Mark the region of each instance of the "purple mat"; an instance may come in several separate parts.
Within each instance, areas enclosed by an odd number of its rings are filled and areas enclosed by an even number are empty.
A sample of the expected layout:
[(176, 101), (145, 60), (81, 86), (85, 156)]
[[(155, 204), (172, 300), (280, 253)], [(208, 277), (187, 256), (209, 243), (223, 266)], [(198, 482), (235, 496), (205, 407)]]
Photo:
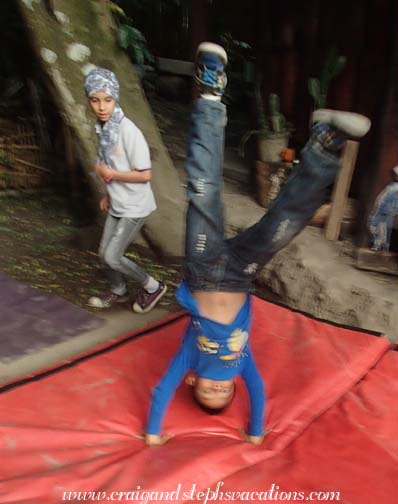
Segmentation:
[(101, 326), (105, 321), (72, 304), (63, 299), (28, 286), (3, 275), (0, 275), (0, 361), (5, 362), (67, 340), (83, 332), (92, 330)]

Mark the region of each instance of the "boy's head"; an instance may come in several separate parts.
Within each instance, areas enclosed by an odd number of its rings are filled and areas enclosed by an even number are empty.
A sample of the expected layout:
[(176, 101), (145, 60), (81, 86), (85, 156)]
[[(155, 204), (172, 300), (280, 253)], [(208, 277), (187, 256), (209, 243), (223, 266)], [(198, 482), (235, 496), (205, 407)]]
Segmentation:
[(92, 110), (98, 119), (103, 122), (106, 122), (112, 115), (119, 98), (119, 90), (120, 88), (118, 80), (113, 72), (104, 68), (94, 68), (87, 76), (85, 80), (84, 87), (87, 96)]
[(205, 409), (212, 410), (222, 410), (230, 403), (234, 395), (235, 387), (234, 379), (226, 380), (215, 380), (197, 376), (193, 374), (191, 374), (187, 377), (186, 382), (193, 387), (193, 395), (198, 404)]

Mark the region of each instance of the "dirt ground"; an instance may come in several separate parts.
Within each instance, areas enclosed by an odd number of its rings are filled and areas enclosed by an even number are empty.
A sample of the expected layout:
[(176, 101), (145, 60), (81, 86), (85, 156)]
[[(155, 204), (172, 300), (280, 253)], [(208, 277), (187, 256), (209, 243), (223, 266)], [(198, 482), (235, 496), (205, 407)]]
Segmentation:
[[(104, 272), (100, 265), (95, 251), (81, 250), (75, 245), (76, 228), (72, 227), (72, 220), (67, 210), (65, 201), (59, 196), (46, 192), (36, 192), (31, 194), (21, 193), (6, 197), (0, 197), (0, 254), (1, 260), (0, 271), (15, 279), (45, 291), (62, 297), (75, 304), (87, 308), (86, 303), (89, 297), (100, 293), (107, 289), (108, 285)], [(168, 265), (167, 267), (139, 255), (132, 247), (127, 255), (141, 264), (150, 274), (165, 281), (169, 285), (169, 289), (162, 301), (162, 305), (174, 310), (173, 288), (177, 283), (179, 275), (178, 269)], [(132, 283), (131, 290), (133, 292), (138, 287)]]
[[(0, 194), (0, 272), (29, 285), (60, 296), (77, 305), (89, 309), (86, 304), (88, 297), (99, 294), (108, 288), (108, 284), (105, 273), (99, 262), (95, 247), (91, 250), (83, 250), (76, 242), (76, 235), (82, 231), (74, 227), (68, 204), (64, 197), (56, 194), (50, 188), (43, 191), (19, 192), (8, 191)], [(153, 97), (151, 101), (152, 108), (165, 143), (174, 162), (181, 170), (185, 159), (186, 139), (189, 121), (189, 105), (175, 103)], [(153, 258), (149, 259), (132, 245), (127, 254), (153, 276), (167, 282), (168, 291), (159, 305), (171, 311), (177, 310), (178, 306), (174, 298), (174, 291), (180, 277), (180, 266), (171, 264), (165, 265)], [(131, 283), (130, 290), (133, 297), (138, 286)], [(101, 228), (93, 234), (100, 236)]]
[[(97, 295), (107, 289), (108, 285), (105, 273), (99, 262), (95, 247), (101, 233), (99, 226), (94, 234), (99, 236), (90, 250), (85, 250), (76, 243), (76, 235), (82, 231), (76, 228), (65, 197), (57, 194), (50, 188), (41, 191), (21, 192), (0, 192), (0, 272), (27, 284), (62, 297), (75, 304), (88, 309), (86, 302), (90, 296)], [(178, 171), (182, 174), (186, 152), (186, 145), (189, 129), (190, 105), (171, 102), (155, 96), (150, 96), (150, 102), (165, 144)], [(169, 289), (159, 305), (171, 311), (177, 310), (178, 306), (174, 298), (174, 290), (180, 279), (180, 265), (162, 264), (159, 260), (149, 259), (133, 245), (127, 254), (153, 276), (166, 282)], [(131, 284), (130, 289), (133, 298), (137, 285)]]

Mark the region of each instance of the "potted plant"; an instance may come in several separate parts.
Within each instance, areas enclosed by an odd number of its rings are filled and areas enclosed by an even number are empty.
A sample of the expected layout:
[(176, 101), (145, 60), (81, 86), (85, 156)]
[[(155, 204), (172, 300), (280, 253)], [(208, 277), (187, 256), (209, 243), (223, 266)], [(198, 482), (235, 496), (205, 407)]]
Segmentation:
[(278, 95), (271, 93), (268, 98), (268, 109), (266, 113), (263, 103), (262, 96), (259, 83), (256, 84), (255, 94), (257, 113), (258, 129), (249, 131), (242, 137), (239, 149), (243, 157), (245, 144), (251, 136), (257, 135), (257, 149), (258, 153), (255, 166), (255, 196), (258, 203), (265, 208), (277, 195), (287, 179), (292, 167), (292, 159), (287, 162), (283, 162), (282, 153), (287, 150), (288, 143), (292, 128), (280, 110), (280, 101)]
[(280, 101), (278, 95), (271, 93), (268, 100), (268, 110), (269, 114), (267, 115), (264, 108), (260, 86), (256, 85), (255, 95), (257, 114), (257, 119), (259, 127), (257, 130), (251, 130), (245, 133), (241, 140), (239, 150), (243, 157), (245, 144), (251, 136), (256, 135), (258, 138), (257, 147), (258, 145), (258, 160), (264, 162), (280, 162), (281, 158), (280, 153), (287, 148), (290, 135), (292, 128), (283, 115), (280, 110)]

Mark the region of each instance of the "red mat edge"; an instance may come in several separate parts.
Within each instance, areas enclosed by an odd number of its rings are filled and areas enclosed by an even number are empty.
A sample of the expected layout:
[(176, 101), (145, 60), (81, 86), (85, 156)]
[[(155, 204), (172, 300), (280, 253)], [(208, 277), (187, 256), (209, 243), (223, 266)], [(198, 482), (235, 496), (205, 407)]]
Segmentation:
[[(186, 310), (179, 310), (168, 315), (157, 321), (151, 323), (143, 328), (136, 329), (89, 348), (84, 351), (73, 356), (50, 365), (0, 383), (0, 393), (5, 392), (12, 388), (23, 385), (33, 380), (43, 378), (49, 374), (56, 372), (73, 365), (85, 359), (96, 355), (111, 349), (131, 339), (143, 336), (147, 333), (187, 316)], [(264, 302), (275, 305), (304, 316), (327, 324), (373, 335), (377, 337), (386, 337), (382, 332), (360, 328), (324, 319), (298, 309), (290, 307), (281, 302), (268, 300), (253, 294), (251, 295), (258, 301)], [(391, 344), (392, 349), (395, 346)]]

